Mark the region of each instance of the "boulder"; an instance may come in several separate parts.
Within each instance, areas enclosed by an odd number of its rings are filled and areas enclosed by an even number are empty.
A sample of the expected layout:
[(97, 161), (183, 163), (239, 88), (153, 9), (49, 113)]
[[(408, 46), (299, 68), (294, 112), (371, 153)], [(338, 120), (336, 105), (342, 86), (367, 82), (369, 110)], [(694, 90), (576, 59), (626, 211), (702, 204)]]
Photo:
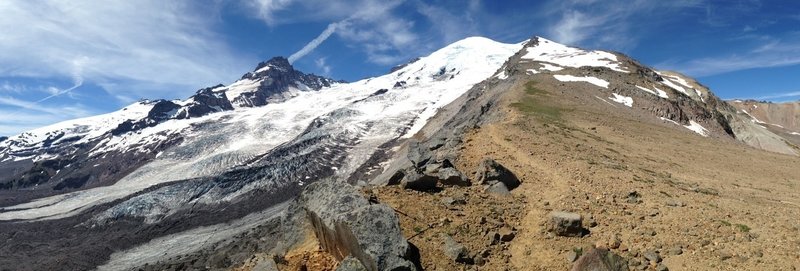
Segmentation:
[(349, 184), (327, 180), (316, 182), (306, 187), (301, 194), (300, 200), (305, 210), (313, 230), (322, 248), (338, 259), (342, 260), (348, 256), (358, 259), (368, 271), (387, 270), (416, 270), (416, 266), (411, 260), (412, 248), (403, 235), (400, 228), (398, 217), (392, 208), (383, 204), (372, 204), (354, 187)]
[(411, 170), (410, 172), (406, 173), (401, 182), (401, 187), (408, 189), (416, 190), (421, 191), (426, 191), (435, 189), (438, 182), (438, 177), (424, 174)]
[(444, 233), (440, 235), (444, 241), (444, 245), (443, 250), (446, 256), (452, 260), (456, 262), (465, 263), (470, 259), (468, 253), (467, 249), (461, 244), (456, 241), (450, 236)]
[(507, 226), (504, 226), (499, 230), (500, 240), (504, 242), (509, 242), (513, 240), (515, 236), (515, 230)]
[(643, 255), (645, 258), (646, 259), (651, 262), (658, 263), (662, 261), (662, 259), (661, 257), (656, 251), (652, 250), (648, 250), (644, 252)]
[(494, 182), (494, 183), (485, 187), (484, 191), (488, 193), (496, 194), (501, 195), (510, 195), (510, 191), (503, 182)]
[(491, 186), (499, 182), (504, 184), (507, 190), (512, 190), (519, 186), (521, 183), (517, 177), (509, 170), (492, 159), (486, 158), (481, 162), (476, 170), (475, 180), (480, 184)]
[(469, 186), (470, 183), (466, 176), (454, 168), (451, 167), (447, 168), (442, 168), (438, 170), (437, 176), (443, 185), (458, 186)]
[(592, 248), (575, 261), (571, 270), (574, 271), (627, 271), (628, 269), (627, 261), (623, 258), (605, 249)]
[(563, 212), (559, 211), (555, 211), (550, 213), (548, 222), (547, 226), (547, 230), (559, 236), (576, 237), (584, 236), (583, 235), (586, 230), (582, 226), (582, 222), (581, 215), (576, 213)]
[(418, 140), (410, 139), (408, 145), (408, 152), (407, 157), (413, 164), (417, 168), (421, 168), (430, 161), (432, 157), (430, 151), (422, 146), (422, 145)]

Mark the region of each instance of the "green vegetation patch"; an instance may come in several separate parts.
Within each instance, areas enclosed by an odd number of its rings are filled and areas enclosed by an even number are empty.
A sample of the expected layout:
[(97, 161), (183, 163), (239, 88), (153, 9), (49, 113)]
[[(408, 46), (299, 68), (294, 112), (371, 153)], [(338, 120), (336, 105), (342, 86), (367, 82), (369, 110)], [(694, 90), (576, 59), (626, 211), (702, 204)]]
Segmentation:
[(537, 96), (545, 95), (547, 92), (539, 88), (535, 87), (536, 83), (535, 81), (530, 81), (525, 84), (525, 88), (524, 90), (527, 96), (522, 98), (520, 102), (512, 103), (511, 105), (520, 111), (528, 115), (539, 117), (549, 121), (560, 121), (561, 117), (562, 109), (543, 103)]
[(745, 233), (750, 231), (752, 229), (748, 226), (743, 224), (735, 224), (735, 227), (740, 231)]

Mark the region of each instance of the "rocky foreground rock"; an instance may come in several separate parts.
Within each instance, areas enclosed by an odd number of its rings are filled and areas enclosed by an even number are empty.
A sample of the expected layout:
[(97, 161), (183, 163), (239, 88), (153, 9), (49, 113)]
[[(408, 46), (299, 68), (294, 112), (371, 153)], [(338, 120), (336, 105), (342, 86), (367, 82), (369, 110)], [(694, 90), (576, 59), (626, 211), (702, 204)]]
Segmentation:
[(373, 204), (354, 187), (348, 184), (331, 181), (320, 181), (305, 188), (298, 202), (305, 212), (315, 235), (324, 250), (331, 254), (339, 260), (352, 257), (358, 260), (368, 271), (387, 270), (417, 270), (412, 260), (412, 247), (406, 240), (401, 231), (398, 218), (393, 209), (383, 204)]

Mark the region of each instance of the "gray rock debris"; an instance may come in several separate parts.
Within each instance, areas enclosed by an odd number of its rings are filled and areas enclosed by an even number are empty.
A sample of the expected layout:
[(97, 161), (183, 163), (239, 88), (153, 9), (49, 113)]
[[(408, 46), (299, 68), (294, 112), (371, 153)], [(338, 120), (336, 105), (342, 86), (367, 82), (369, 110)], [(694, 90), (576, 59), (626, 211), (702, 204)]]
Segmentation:
[(641, 197), (641, 195), (636, 191), (630, 191), (626, 196), (626, 202), (634, 204), (637, 204), (642, 202)]
[(393, 209), (383, 204), (372, 204), (354, 187), (348, 184), (326, 180), (317, 182), (306, 187), (300, 197), (300, 201), (305, 209), (314, 231), (322, 247), (338, 259), (343, 259), (347, 256), (351, 256), (359, 260), (368, 271), (387, 270), (416, 270), (415, 266), (410, 260), (411, 247), (402, 234), (399, 224), (399, 220)]
[(444, 241), (444, 245), (443, 250), (446, 256), (452, 260), (456, 262), (465, 263), (470, 259), (468, 253), (467, 249), (461, 244), (456, 241), (450, 236), (446, 234), (442, 233), (441, 236)]
[(572, 213), (557, 211), (555, 211), (550, 213), (548, 222), (547, 226), (547, 230), (559, 236), (576, 237), (584, 236), (583, 235), (586, 230), (582, 226), (582, 222), (581, 215), (576, 213)]
[(654, 263), (658, 263), (661, 262), (662, 258), (661, 257), (656, 251), (652, 250), (648, 250), (644, 252), (643, 255), (647, 260)]
[(509, 242), (513, 240), (516, 235), (515, 231), (512, 227), (504, 226), (499, 230), (500, 240), (504, 242)]
[(512, 190), (520, 185), (519, 179), (509, 170), (500, 164), (489, 158), (485, 158), (479, 165), (475, 171), (476, 173), (475, 178), (476, 182), (486, 186), (486, 191), (491, 193), (506, 194), (511, 190)]
[(451, 141), (443, 137), (435, 137), (429, 140), (420, 142), (414, 139), (408, 141), (406, 158), (408, 162), (396, 169), (392, 176), (388, 180), (388, 184), (395, 184), (399, 183), (403, 188), (422, 191), (427, 191), (435, 189), (437, 184), (448, 186), (467, 186), (471, 185), (469, 179), (462, 173), (456, 169), (450, 161), (455, 156), (449, 148), (447, 148), (448, 144), (452, 145)]
[(469, 186), (470, 183), (466, 176), (454, 168), (451, 167), (447, 168), (443, 168), (438, 171), (437, 176), (443, 185), (456, 186)]
[(573, 264), (572, 271), (627, 271), (628, 269), (627, 261), (623, 258), (605, 249), (592, 248), (587, 252), (585, 253)]

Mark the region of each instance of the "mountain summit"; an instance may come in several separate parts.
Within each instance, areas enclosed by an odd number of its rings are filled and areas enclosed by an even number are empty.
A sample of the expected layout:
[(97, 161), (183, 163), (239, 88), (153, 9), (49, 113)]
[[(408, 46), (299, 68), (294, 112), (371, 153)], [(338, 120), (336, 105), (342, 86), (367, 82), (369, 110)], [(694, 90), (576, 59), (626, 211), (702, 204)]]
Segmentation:
[[(512, 45), (480, 37), (471, 37), (456, 42), (383, 75), (349, 83), (297, 71), (281, 56), (262, 62), (235, 82), (201, 89), (185, 100), (141, 101), (109, 114), (64, 122), (23, 133), (0, 142), (0, 236), (7, 240), (0, 248), (0, 266), (12, 269), (162, 270), (167, 269), (309, 269), (360, 268), (370, 270), (462, 269), (466, 264), (489, 270), (548, 268), (581, 270), (599, 258), (608, 270), (666, 268), (683, 261), (710, 268), (734, 265), (723, 252), (735, 248), (754, 258), (757, 251), (770, 260), (767, 269), (788, 269), (778, 247), (789, 247), (797, 238), (782, 238), (793, 223), (772, 218), (797, 212), (791, 204), (798, 194), (785, 188), (800, 172), (784, 165), (795, 163), (800, 149), (784, 136), (756, 123), (751, 115), (716, 97), (707, 87), (680, 73), (654, 70), (620, 53), (574, 48), (538, 36)], [(773, 219), (774, 228), (761, 227), (760, 219)], [(736, 260), (739, 266), (754, 267), (759, 263)]]

